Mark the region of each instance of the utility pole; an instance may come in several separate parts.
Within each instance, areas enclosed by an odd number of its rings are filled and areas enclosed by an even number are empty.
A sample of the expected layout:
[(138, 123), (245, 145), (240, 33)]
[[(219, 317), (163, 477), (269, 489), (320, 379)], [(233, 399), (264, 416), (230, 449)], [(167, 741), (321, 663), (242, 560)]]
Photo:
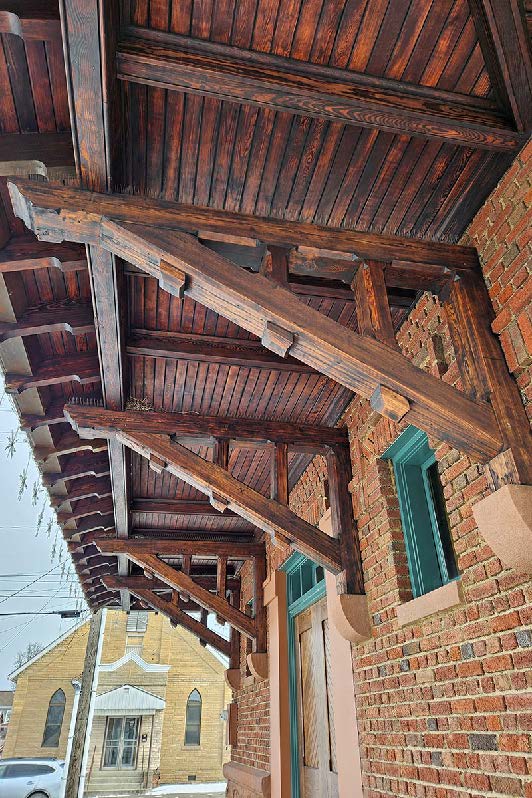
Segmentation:
[(66, 782), (65, 798), (78, 798), (80, 783), (84, 783), (83, 772), (86, 761), (85, 753), (87, 749), (90, 732), (91, 709), (96, 684), (97, 670), (101, 653), (101, 644), (103, 637), (105, 614), (101, 609), (93, 614), (91, 619), (83, 672), (81, 680), (81, 687), (77, 714)]

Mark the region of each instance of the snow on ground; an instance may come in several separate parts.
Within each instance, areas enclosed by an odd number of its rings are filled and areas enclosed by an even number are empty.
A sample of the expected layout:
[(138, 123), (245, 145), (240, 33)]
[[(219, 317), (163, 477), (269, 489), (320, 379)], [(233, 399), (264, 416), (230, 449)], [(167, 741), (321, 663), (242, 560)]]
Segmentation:
[(195, 795), (225, 795), (226, 785), (225, 781), (216, 783), (202, 783), (198, 784), (190, 783), (185, 784), (163, 785), (146, 792), (145, 795), (149, 796), (166, 795), (184, 795), (188, 796)]

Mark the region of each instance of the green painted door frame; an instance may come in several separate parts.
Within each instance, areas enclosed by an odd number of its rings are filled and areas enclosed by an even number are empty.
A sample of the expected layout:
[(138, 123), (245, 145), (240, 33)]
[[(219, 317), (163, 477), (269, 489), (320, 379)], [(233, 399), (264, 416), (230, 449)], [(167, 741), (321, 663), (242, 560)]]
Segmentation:
[(280, 568), (287, 574), (288, 651), (289, 661), (290, 734), (291, 778), (291, 786), (292, 798), (300, 798), (299, 739), (298, 698), (296, 660), (296, 645), (295, 622), (296, 616), (324, 597), (326, 593), (326, 586), (323, 568), (296, 551)]

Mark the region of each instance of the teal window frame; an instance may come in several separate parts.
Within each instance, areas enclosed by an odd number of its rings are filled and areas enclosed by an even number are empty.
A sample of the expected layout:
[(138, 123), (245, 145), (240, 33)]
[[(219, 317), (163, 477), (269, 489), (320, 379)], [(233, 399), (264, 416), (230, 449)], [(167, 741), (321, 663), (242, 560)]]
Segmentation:
[(287, 610), (289, 673), (290, 727), (291, 788), (292, 798), (300, 798), (299, 743), (298, 699), (297, 682), (295, 618), (306, 609), (323, 598), (326, 594), (325, 574), (323, 568), (296, 551), (279, 569), (287, 574)]
[(430, 447), (426, 433), (410, 425), (398, 438), (382, 456), (393, 464), (412, 590), (414, 598), (424, 595), (456, 579), (458, 575), (449, 529), (446, 519), (439, 521), (429, 471), (436, 462), (435, 454)]

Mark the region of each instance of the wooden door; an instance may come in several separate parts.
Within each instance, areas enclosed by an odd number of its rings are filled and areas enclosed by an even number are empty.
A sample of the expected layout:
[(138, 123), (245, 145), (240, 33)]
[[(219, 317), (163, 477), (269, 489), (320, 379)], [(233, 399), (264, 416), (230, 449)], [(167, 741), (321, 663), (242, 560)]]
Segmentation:
[(325, 598), (300, 614), (295, 619), (296, 664), (298, 699), (298, 722), (300, 777), (300, 798), (338, 798), (338, 783), (336, 759), (336, 748), (330, 677), (330, 650), (326, 600)]

